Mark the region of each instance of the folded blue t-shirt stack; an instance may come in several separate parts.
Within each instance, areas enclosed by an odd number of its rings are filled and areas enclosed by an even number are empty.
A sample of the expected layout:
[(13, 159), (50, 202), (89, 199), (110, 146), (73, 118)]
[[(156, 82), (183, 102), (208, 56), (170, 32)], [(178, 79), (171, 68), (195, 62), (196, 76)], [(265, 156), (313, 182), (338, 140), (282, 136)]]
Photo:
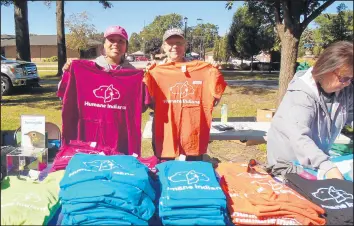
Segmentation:
[(211, 163), (203, 162), (168, 161), (157, 165), (159, 179), (161, 187), (161, 194), (159, 202), (159, 215), (163, 224), (166, 225), (226, 225), (227, 221), (226, 198), (217, 180), (216, 175)]
[(61, 189), (59, 194), (62, 204), (62, 212), (63, 216), (62, 225), (76, 225), (80, 224), (105, 225), (148, 225), (148, 222), (155, 212), (155, 207), (154, 203), (155, 197), (155, 192), (151, 185), (151, 179), (149, 176), (149, 169), (132, 156), (121, 155), (109, 156), (78, 153), (69, 161), (65, 174), (60, 184)]

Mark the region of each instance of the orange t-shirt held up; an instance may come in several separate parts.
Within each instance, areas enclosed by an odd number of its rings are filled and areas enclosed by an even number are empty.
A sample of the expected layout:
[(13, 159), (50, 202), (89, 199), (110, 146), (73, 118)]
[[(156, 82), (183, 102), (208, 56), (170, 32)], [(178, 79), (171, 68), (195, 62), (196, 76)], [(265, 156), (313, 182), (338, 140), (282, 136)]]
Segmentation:
[(220, 71), (208, 63), (201, 61), (192, 61), (190, 62), (174, 62), (157, 65), (149, 69), (145, 75), (144, 81), (155, 104), (155, 114), (153, 131), (155, 139), (155, 152), (157, 157), (166, 158), (174, 158), (182, 154), (189, 156), (197, 156), (206, 153), (210, 134), (210, 129), (212, 118), (212, 112), (215, 98), (220, 99), (226, 87), (226, 83)]

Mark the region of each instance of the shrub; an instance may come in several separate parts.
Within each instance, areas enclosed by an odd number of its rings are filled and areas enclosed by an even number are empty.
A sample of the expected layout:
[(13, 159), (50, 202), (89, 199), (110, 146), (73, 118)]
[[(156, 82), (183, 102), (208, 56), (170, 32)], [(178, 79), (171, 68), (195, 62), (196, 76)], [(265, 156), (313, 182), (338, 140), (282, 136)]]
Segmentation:
[(271, 63), (267, 62), (262, 62), (258, 63), (256, 68), (261, 71), (269, 71), (271, 68)]
[(234, 65), (230, 63), (224, 63), (220, 65), (221, 69), (225, 69), (228, 70), (226, 69), (233, 70), (234, 69)]
[(301, 63), (305, 62), (311, 67), (315, 65), (313, 64), (315, 64), (317, 60), (316, 58), (311, 58), (313, 59), (309, 58), (311, 59), (307, 58), (307, 59), (302, 58), (298, 58), (297, 62), (301, 64)]
[(49, 62), (57, 62), (58, 61), (58, 57), (57, 56), (53, 56), (49, 58)]
[(250, 70), (251, 68), (249, 64), (243, 63), (240, 65), (241, 70)]

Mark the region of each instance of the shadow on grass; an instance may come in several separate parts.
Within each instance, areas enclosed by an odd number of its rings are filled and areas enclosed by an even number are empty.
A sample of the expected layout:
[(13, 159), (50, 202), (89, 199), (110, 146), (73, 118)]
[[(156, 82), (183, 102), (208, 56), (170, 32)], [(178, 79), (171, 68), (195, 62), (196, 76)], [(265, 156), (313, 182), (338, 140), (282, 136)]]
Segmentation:
[(240, 92), (241, 94), (250, 95), (264, 95), (273, 94), (274, 92), (274, 90), (267, 89), (261, 88), (255, 88), (246, 86), (242, 86), (241, 88), (240, 86)]
[[(41, 109), (47, 108), (51, 108), (54, 110), (60, 110), (62, 107), (59, 98), (55, 96), (47, 96), (35, 95), (37, 96), (32, 96), (24, 98), (16, 99), (2, 100), (2, 106), (9, 106), (26, 105), (27, 107), (34, 108), (43, 108)], [(58, 104), (54, 103), (52, 102), (59, 102)]]
[(254, 77), (258, 76), (265, 77), (271, 77), (275, 78), (279, 77), (279, 72), (275, 72), (267, 73), (269, 72), (252, 71), (254, 72), (248, 71), (238, 71), (232, 70), (234, 71), (229, 71), (221, 70), (221, 73), (225, 76), (231, 76), (235, 77), (240, 76)]
[(208, 154), (204, 154), (203, 156), (203, 160), (204, 162), (208, 162), (212, 164), (215, 169), (218, 165), (218, 163), (221, 163), (221, 160), (220, 159), (216, 157), (212, 157)]
[(39, 87), (32, 87), (34, 88), (28, 87), (14, 87), (14, 88), (10, 96), (13, 97), (13, 96), (26, 95), (32, 95), (43, 94), (52, 92), (56, 92), (57, 90), (57, 86), (53, 84), (54, 85), (47, 85)]
[(24, 105), (31, 108), (41, 108), (43, 109), (50, 108), (54, 110), (61, 110), (62, 107), (59, 98), (54, 94), (57, 90), (56, 85), (45, 85), (45, 86), (33, 88), (20, 87), (16, 87), (11, 95), (7, 98), (1, 100), (1, 106), (11, 106)]

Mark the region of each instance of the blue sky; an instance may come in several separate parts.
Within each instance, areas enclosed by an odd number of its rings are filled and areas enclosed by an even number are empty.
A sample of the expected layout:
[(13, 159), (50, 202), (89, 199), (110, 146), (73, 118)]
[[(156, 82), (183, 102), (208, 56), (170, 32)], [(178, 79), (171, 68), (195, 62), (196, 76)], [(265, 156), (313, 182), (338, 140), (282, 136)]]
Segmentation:
[[(155, 16), (176, 13), (188, 18), (188, 26), (193, 26), (197, 24), (197, 19), (202, 18), (204, 23), (212, 23), (219, 26), (219, 35), (224, 35), (228, 29), (231, 23), (232, 17), (237, 8), (244, 3), (238, 1), (232, 10), (226, 10), (225, 5), (226, 1), (158, 1), (147, 1), (143, 2), (135, 1), (111, 1), (113, 4), (113, 8), (105, 10), (97, 1), (66, 1), (65, 6), (65, 14), (67, 18), (72, 14), (87, 11), (91, 18), (91, 23), (94, 24), (98, 32), (103, 32), (109, 25), (119, 25), (124, 27), (130, 36), (132, 32), (140, 32), (144, 26), (152, 22)], [(52, 6), (49, 8), (39, 1), (34, 2), (28, 1), (28, 7), (29, 29), (30, 33), (37, 34), (56, 34), (56, 27), (55, 2), (52, 2)], [(14, 10), (12, 5), (7, 7), (1, 5), (1, 34), (15, 34), (14, 23)], [(343, 2), (351, 9), (353, 9), (353, 1), (337, 1), (328, 8), (325, 12), (330, 13), (336, 12), (336, 6)]]

